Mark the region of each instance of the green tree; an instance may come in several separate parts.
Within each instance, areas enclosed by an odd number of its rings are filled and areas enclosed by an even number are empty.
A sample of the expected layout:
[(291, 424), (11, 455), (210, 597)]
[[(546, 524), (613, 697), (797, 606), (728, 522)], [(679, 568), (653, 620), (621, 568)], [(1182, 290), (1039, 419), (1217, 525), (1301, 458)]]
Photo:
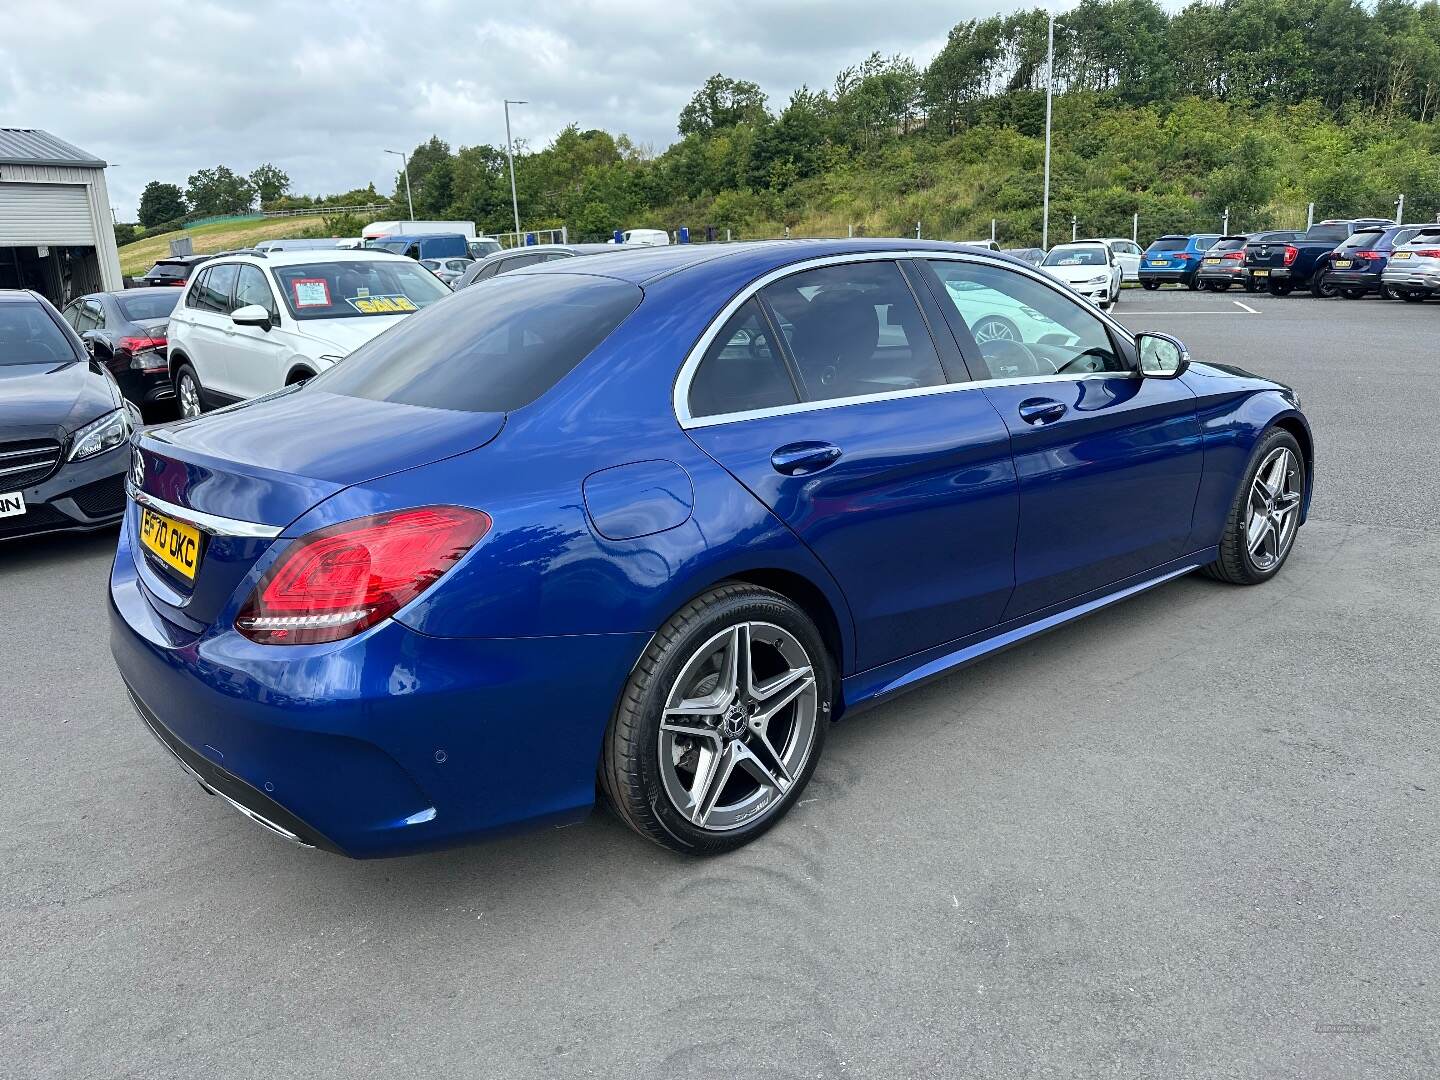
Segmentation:
[(291, 180), (286, 173), (271, 163), (264, 163), (251, 172), (248, 179), (259, 198), (262, 208), (288, 194)]
[(184, 216), (188, 211), (182, 192), (178, 186), (151, 180), (142, 191), (138, 209), (138, 222), (147, 229), (159, 224), (176, 220)]
[(213, 168), (200, 170), (187, 178), (187, 197), (193, 212), (200, 215), (237, 215), (247, 213), (253, 208), (255, 192), (249, 180), (223, 165), (218, 165)]
[(733, 79), (717, 73), (706, 80), (679, 114), (678, 129), (681, 135), (704, 135), (744, 123), (756, 124), (767, 120), (766, 96), (755, 82)]

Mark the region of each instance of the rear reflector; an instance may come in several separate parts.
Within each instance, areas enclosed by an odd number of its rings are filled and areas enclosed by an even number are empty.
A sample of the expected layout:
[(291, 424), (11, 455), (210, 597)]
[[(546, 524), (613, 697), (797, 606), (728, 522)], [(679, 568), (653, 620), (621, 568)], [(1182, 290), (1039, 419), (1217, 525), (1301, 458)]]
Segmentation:
[(279, 645), (330, 642), (348, 638), (388, 618), (429, 588), (488, 532), (492, 519), (481, 511), (451, 506), (432, 506), (373, 515), (327, 527), (295, 540), (257, 584), (236, 619), (236, 630), (254, 642)]

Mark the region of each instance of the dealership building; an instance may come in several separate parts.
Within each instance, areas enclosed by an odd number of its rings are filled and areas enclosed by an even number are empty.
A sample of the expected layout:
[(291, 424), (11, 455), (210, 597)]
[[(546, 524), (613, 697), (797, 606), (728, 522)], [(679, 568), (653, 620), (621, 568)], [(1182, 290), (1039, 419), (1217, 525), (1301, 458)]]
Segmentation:
[(106, 162), (42, 130), (0, 127), (0, 288), (32, 288), (58, 305), (84, 293), (123, 288), (105, 177)]

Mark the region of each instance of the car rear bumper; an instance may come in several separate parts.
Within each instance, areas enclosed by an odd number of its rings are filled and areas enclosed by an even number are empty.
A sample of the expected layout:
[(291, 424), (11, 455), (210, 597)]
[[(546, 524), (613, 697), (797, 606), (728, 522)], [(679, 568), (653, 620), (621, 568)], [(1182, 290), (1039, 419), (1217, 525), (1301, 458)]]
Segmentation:
[(1146, 267), (1142, 267), (1139, 272), (1141, 282), (1150, 281), (1165, 283), (1173, 283), (1185, 281), (1193, 277), (1195, 272), (1193, 268), (1168, 268), (1154, 269)]
[(190, 634), (162, 618), (146, 597), (124, 529), (110, 580), (111, 648), (121, 675), (147, 727), (203, 785), (256, 822), (301, 843), (359, 858), (408, 854), (528, 826), (571, 823), (584, 817), (593, 804), (600, 743), (619, 691), (649, 636), (628, 634), (518, 639), (450, 639), (427, 637), (391, 620), (351, 640), (320, 646), (260, 646), (229, 629)]
[(1433, 269), (1414, 270), (1409, 268), (1401, 269), (1387, 268), (1381, 277), (1386, 287), (1396, 287), (1414, 290), (1425, 290), (1429, 291), (1440, 290), (1440, 267)]
[[(0, 541), (65, 531), (90, 531), (113, 526), (120, 520), (125, 507), (124, 476), (130, 460), (126, 443), (121, 446), (80, 462), (64, 463), (44, 481), (19, 490), (26, 504), (26, 514), (0, 518)], [(0, 493), (12, 491), (0, 480)]]
[(1253, 277), (1259, 279), (1279, 279), (1284, 280), (1292, 278), (1294, 274), (1293, 269), (1289, 267), (1247, 267), (1245, 271)]
[(1243, 281), (1246, 275), (1244, 268), (1237, 266), (1202, 266), (1198, 275), (1201, 280), (1217, 280), (1231, 282)]
[(1334, 285), (1341, 287), (1356, 287), (1375, 288), (1380, 285), (1382, 276), (1379, 272), (1370, 272), (1351, 270), (1329, 270), (1327, 274), (1327, 280)]

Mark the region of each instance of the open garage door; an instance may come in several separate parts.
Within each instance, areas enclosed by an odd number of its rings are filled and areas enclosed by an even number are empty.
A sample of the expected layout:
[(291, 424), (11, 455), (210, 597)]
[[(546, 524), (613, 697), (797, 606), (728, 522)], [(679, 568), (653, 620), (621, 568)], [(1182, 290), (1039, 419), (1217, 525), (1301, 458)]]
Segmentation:
[(77, 184), (0, 183), (0, 246), (92, 246), (97, 242), (86, 186)]

